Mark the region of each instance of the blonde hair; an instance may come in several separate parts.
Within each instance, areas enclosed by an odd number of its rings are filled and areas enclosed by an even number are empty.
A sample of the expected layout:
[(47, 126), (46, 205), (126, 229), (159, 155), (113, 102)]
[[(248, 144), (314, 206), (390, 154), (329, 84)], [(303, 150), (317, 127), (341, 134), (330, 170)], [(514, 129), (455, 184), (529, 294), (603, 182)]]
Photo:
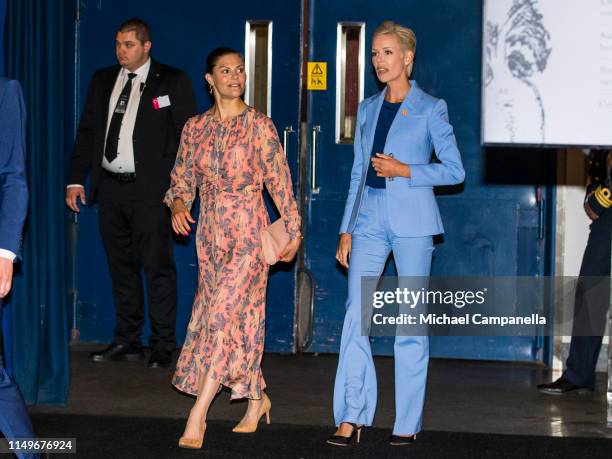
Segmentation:
[[(400, 42), (400, 44), (404, 51), (411, 51), (414, 55), (416, 52), (416, 35), (411, 29), (389, 20), (388, 20), (381, 23), (374, 31), (373, 38), (379, 35), (392, 34), (396, 35)], [(406, 69), (408, 78), (410, 76), (412, 71), (413, 63), (412, 61)]]

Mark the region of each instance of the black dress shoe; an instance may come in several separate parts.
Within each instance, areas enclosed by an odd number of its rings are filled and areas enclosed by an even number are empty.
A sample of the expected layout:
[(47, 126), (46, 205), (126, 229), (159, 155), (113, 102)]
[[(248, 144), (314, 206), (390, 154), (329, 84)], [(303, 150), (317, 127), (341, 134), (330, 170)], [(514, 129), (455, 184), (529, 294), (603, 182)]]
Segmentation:
[(542, 393), (550, 395), (561, 395), (572, 392), (575, 393), (582, 393), (593, 392), (592, 388), (581, 386), (576, 385), (572, 383), (563, 376), (551, 383), (541, 384), (538, 385), (537, 388)]
[(122, 360), (135, 361), (144, 358), (144, 355), (142, 347), (137, 345), (128, 345), (113, 343), (103, 350), (91, 353), (90, 357), (93, 362), (116, 361)]
[(172, 359), (172, 353), (165, 351), (161, 351), (157, 350), (152, 352), (151, 356), (148, 363), (148, 368), (167, 368), (170, 366)]
[(416, 435), (413, 435), (409, 437), (400, 436), (396, 435), (391, 435), (389, 440), (389, 444), (393, 446), (403, 446), (413, 444), (416, 440)]

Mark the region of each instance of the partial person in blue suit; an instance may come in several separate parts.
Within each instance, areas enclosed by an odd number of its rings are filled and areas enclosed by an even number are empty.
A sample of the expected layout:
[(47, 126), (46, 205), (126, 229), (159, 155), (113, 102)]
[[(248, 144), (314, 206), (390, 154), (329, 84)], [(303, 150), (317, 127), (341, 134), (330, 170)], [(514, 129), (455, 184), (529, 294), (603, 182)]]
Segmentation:
[[(22, 230), (27, 211), (28, 193), (25, 171), (25, 107), (19, 82), (0, 77), (0, 325), (2, 322), (2, 302), (11, 290), (14, 261), (19, 253)], [(2, 327), (0, 326), (0, 430), (7, 439), (28, 438), (34, 437), (31, 423), (24, 400), (16, 384), (4, 369), (2, 357)], [(16, 452), (18, 458), (35, 458), (39, 455)]]
[[(413, 80), (409, 80), (416, 49), (416, 38), (412, 30), (390, 21), (385, 21), (375, 30), (372, 45), (372, 63), (378, 79), (386, 85), (381, 92), (363, 101), (359, 106), (354, 141), (354, 159), (348, 196), (341, 225), (339, 243), (336, 257), (340, 264), (348, 268), (348, 292), (334, 392), (334, 414), (337, 430), (327, 443), (342, 446), (348, 445), (355, 436), (359, 439), (361, 427), (372, 425), (377, 399), (377, 384), (369, 337), (362, 333), (362, 317), (371, 317), (361, 311), (361, 281), (363, 276), (379, 277), (392, 251), (399, 276), (420, 276), (424, 280), (429, 276), (433, 249), (433, 236), (444, 232), (433, 190), (433, 186), (463, 183), (465, 174), (452, 127), (449, 123), (446, 102), (426, 94)], [(391, 445), (405, 445), (414, 441), (421, 427), (429, 355), (428, 336), (401, 336), (397, 335), (394, 342), (396, 419), (390, 441)], [(433, 149), (439, 162), (431, 162)]]

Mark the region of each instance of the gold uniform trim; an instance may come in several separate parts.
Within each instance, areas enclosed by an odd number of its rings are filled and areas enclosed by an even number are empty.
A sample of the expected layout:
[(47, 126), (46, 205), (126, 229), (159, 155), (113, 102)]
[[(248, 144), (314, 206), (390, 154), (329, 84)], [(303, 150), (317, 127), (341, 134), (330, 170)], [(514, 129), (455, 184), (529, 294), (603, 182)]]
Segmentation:
[(594, 193), (596, 199), (601, 206), (605, 208), (610, 208), (612, 205), (611, 193), (610, 189), (599, 186)]

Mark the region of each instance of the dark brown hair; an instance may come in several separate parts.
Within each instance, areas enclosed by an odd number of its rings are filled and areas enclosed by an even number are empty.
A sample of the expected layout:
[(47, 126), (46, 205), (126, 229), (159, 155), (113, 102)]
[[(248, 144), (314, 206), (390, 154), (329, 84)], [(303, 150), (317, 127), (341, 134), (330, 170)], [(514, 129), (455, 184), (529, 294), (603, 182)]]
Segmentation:
[(142, 20), (137, 18), (133, 18), (126, 21), (122, 23), (119, 27), (117, 32), (121, 32), (123, 33), (127, 32), (134, 31), (138, 40), (144, 45), (144, 43), (151, 40), (151, 35), (149, 27), (147, 23)]
[(239, 56), (244, 60), (244, 58), (241, 53), (232, 48), (223, 46), (213, 49), (208, 55), (206, 61), (206, 73), (212, 74), (215, 66), (220, 58), (226, 55), (235, 54)]

